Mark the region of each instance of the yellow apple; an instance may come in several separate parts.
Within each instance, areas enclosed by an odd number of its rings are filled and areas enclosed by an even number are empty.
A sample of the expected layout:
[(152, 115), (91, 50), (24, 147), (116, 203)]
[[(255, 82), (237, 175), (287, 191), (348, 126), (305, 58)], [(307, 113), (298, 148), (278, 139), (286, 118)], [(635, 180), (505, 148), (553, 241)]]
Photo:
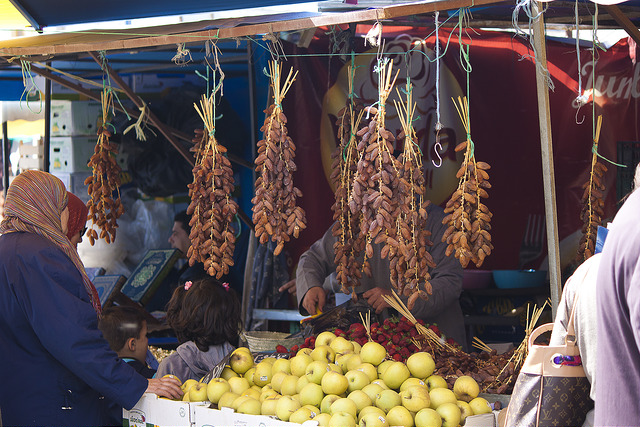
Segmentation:
[(328, 345), (319, 345), (321, 346), (316, 345), (316, 346), (312, 351), (310, 355), (313, 360), (322, 361), (326, 361), (324, 362), (330, 363), (334, 361), (336, 355), (334, 350)]
[(239, 377), (239, 375), (228, 366), (225, 366), (220, 376), (224, 379), (227, 380), (232, 377)]
[(315, 383), (309, 383), (303, 387), (299, 394), (299, 400), (302, 405), (307, 405), (320, 406), (323, 398), (324, 398), (324, 394), (320, 385)]
[(316, 347), (324, 345), (329, 345), (336, 337), (334, 333), (329, 331), (324, 331), (317, 335), (315, 342)]
[(344, 374), (344, 372), (341, 367), (340, 367), (335, 363), (328, 363), (327, 368), (329, 370), (334, 371), (341, 374)]
[(272, 365), (279, 359), (274, 357), (266, 357), (260, 361), (263, 362), (268, 363)]
[(399, 389), (403, 382), (409, 378), (410, 372), (406, 365), (402, 362), (396, 361), (389, 365), (382, 375), (382, 379), (389, 388), (394, 389)]
[(248, 381), (250, 386), (252, 386), (254, 385), (253, 378), (254, 380), (254, 375), (256, 368), (255, 366), (245, 372), (242, 376)]
[(456, 395), (457, 399), (462, 401), (469, 402), (475, 398), (478, 397), (480, 390), (479, 386), (475, 379), (470, 376), (461, 376), (456, 379), (453, 388), (454, 394)]
[(188, 393), (190, 389), (194, 384), (198, 383), (199, 382), (194, 379), (190, 379), (192, 378), (188, 379), (183, 383), (182, 382), (181, 388), (184, 393)]
[(413, 416), (409, 410), (403, 406), (397, 406), (392, 408), (388, 411), (386, 415), (386, 419), (390, 426), (413, 427), (414, 423), (414, 419)]
[(244, 347), (240, 347), (233, 352), (229, 362), (231, 369), (239, 375), (243, 375), (247, 371), (254, 366), (254, 362), (253, 357), (248, 349)]
[(347, 371), (351, 370), (355, 370), (362, 365), (363, 362), (360, 355), (354, 354), (346, 360), (346, 365)]
[(459, 427), (461, 420), (461, 412), (456, 403), (444, 403), (436, 408), (436, 412), (443, 418), (442, 427)]
[(301, 377), (301, 376), (305, 375), (306, 369), (309, 364), (314, 360), (310, 355), (303, 354), (299, 354), (290, 359), (290, 367), (291, 373), (297, 377)]
[(317, 384), (321, 384), (322, 377), (328, 372), (328, 363), (323, 360), (314, 360), (306, 367), (305, 375), (309, 381)]
[(230, 390), (230, 386), (227, 380), (220, 378), (212, 378), (207, 385), (207, 397), (210, 402), (217, 404), (219, 400), (222, 395)]
[(256, 365), (255, 368), (252, 379), (254, 384), (260, 387), (262, 387), (267, 384), (271, 382), (272, 376), (272, 364), (263, 360)]
[(343, 373), (346, 373), (348, 370), (347, 366), (347, 362), (350, 357), (355, 356), (355, 354), (351, 353), (346, 353), (348, 354), (341, 355), (337, 355), (335, 360), (335, 364), (341, 368)]
[(447, 388), (448, 386), (446, 381), (442, 376), (434, 374), (426, 378), (425, 382), (429, 391), (430, 391), (436, 388)]
[(390, 389), (384, 381), (384, 380), (379, 378), (371, 382), (371, 384), (376, 384), (383, 388), (384, 389)]
[(429, 353), (425, 352), (418, 352), (413, 354), (407, 359), (406, 364), (412, 376), (419, 379), (424, 380), (431, 375), (432, 375), (435, 369), (435, 363), (432, 357)]
[(227, 380), (230, 386), (232, 392), (238, 395), (242, 394), (246, 390), (250, 388), (249, 382), (246, 378), (242, 377), (232, 377)]
[(279, 398), (276, 407), (276, 414), (279, 419), (283, 421), (289, 421), (290, 416), (301, 407), (300, 403), (295, 399), (291, 396), (284, 396)]
[(331, 404), (336, 400), (340, 398), (340, 396), (333, 394), (328, 394), (330, 395), (325, 395), (321, 402), (320, 407), (322, 413), (329, 413)]
[(275, 416), (276, 414), (276, 409), (277, 403), (279, 399), (282, 396), (278, 395), (273, 395), (275, 396), (270, 396), (263, 400), (262, 404), (261, 405), (261, 415), (270, 415)]
[(189, 391), (189, 402), (202, 402), (208, 400), (207, 395), (207, 384), (202, 383), (197, 381), (194, 385), (192, 385)]
[(383, 410), (375, 406), (366, 406), (365, 408), (361, 409), (358, 415), (358, 419), (359, 423), (360, 421), (365, 415), (369, 413), (373, 413), (377, 416), (382, 416), (383, 418), (387, 415), (386, 414)]
[(336, 372), (331, 371), (326, 373), (321, 380), (321, 384), (324, 394), (334, 394), (339, 395), (346, 392), (348, 388), (349, 382), (345, 376)]
[(249, 396), (257, 400), (261, 399), (260, 398), (261, 393), (257, 390), (255, 388), (251, 387), (243, 392), (241, 395), (242, 396)]
[(239, 404), (236, 410), (239, 413), (254, 415), (261, 415), (261, 406), (262, 406), (260, 401), (251, 397), (247, 397), (241, 404)]
[(417, 378), (411, 377), (404, 381), (400, 387), (400, 391), (403, 391), (410, 387), (415, 386), (419, 386), (424, 387), (428, 392), (428, 389), (426, 383), (422, 380)]
[(389, 427), (390, 425), (385, 416), (385, 414), (381, 415), (371, 412), (366, 414), (359, 418), (359, 427)]
[(396, 391), (392, 390), (382, 390), (376, 397), (375, 401), (375, 405), (384, 411), (387, 412), (392, 408), (396, 406), (402, 406), (402, 401), (400, 395)]
[(349, 353), (354, 353), (354, 348), (352, 343), (348, 340), (343, 337), (337, 337), (333, 340), (332, 340), (329, 346), (332, 348), (336, 356)]
[(440, 414), (433, 409), (429, 408), (425, 408), (416, 413), (414, 420), (416, 427), (442, 427), (442, 418)]
[(359, 355), (363, 362), (367, 363), (371, 363), (372, 365), (377, 366), (384, 360), (387, 354), (385, 347), (378, 343), (370, 341), (364, 344), (361, 349)]
[(424, 408), (430, 407), (430, 396), (429, 392), (426, 387), (418, 386), (411, 386), (399, 394), (402, 400), (402, 405), (410, 411), (416, 412)]
[(282, 381), (280, 388), (280, 393), (284, 396), (286, 395), (291, 396), (296, 394), (296, 389), (298, 377), (291, 375), (287, 375)]
[(490, 403), (485, 399), (481, 397), (476, 397), (469, 402), (470, 407), (473, 411), (474, 415), (478, 415), (486, 413), (491, 413), (492, 409)]
[(384, 361), (380, 363), (377, 367), (377, 372), (378, 378), (382, 378), (381, 377), (384, 371), (388, 366), (394, 362), (393, 360), (384, 360)]
[(358, 342), (354, 341), (350, 341), (352, 344), (354, 349), (353, 352), (355, 354), (359, 354), (361, 350), (361, 346)]
[(463, 426), (465, 421), (468, 416), (472, 416), (474, 415), (473, 411), (471, 407), (468, 403), (464, 401), (458, 400), (456, 403), (461, 412), (461, 420), (460, 422)]
[(275, 361), (272, 365), (272, 376), (278, 372), (284, 372), (288, 374), (292, 373), (291, 372), (290, 365), (290, 360), (285, 358), (280, 358)]
[(329, 425), (330, 420), (331, 416), (329, 413), (321, 413), (319, 414), (312, 419), (317, 422), (318, 422), (318, 426), (321, 427), (328, 427)]
[(358, 409), (356, 405), (353, 401), (348, 398), (339, 398), (334, 401), (331, 405), (329, 411), (332, 415), (339, 412), (345, 412), (351, 414), (355, 419), (357, 415)]
[(356, 427), (355, 417), (348, 413), (344, 412), (338, 412), (331, 415), (329, 423), (329, 427)]
[(344, 374), (348, 381), (348, 392), (351, 392), (355, 390), (360, 390), (370, 383), (369, 377), (363, 372), (359, 370), (351, 370)]
[(296, 355), (304, 354), (306, 355), (310, 355), (313, 349), (306, 347), (299, 349)]
[(367, 385), (361, 390), (368, 395), (370, 399), (374, 402), (376, 397), (384, 388), (377, 384), (372, 383)]
[(162, 377), (163, 378), (171, 378), (176, 379), (182, 386), (182, 383), (180, 379), (175, 375), (171, 374), (167, 374)]
[(276, 372), (272, 377), (271, 382), (271, 386), (275, 391), (280, 392), (281, 390), (281, 385), (283, 381), (289, 374), (288, 374), (284, 372)]
[(298, 393), (299, 394), (304, 387), (305, 386), (310, 382), (306, 375), (305, 375), (301, 377), (299, 377), (297, 382), (296, 385), (296, 393)]
[(267, 389), (260, 394), (259, 400), (262, 402), (268, 398), (272, 396), (280, 396), (280, 394), (276, 391), (272, 389)]
[(370, 382), (375, 380), (378, 379), (378, 376), (376, 367), (369, 363), (365, 362), (364, 362), (356, 369), (365, 373), (369, 378)]
[(436, 388), (429, 391), (430, 399), (430, 407), (433, 409), (437, 409), (441, 405), (447, 403), (451, 403), (455, 404), (458, 400), (452, 390), (445, 388)]
[(362, 409), (373, 404), (372, 400), (364, 391), (360, 390), (354, 390), (348, 394), (347, 398), (355, 403), (359, 413)]
[(232, 407), (232, 405), (235, 400), (241, 396), (231, 391), (230, 391), (223, 393), (220, 397), (218, 403), (218, 408), (225, 407), (233, 408)]
[(312, 410), (307, 407), (303, 406), (294, 412), (289, 418), (289, 422), (301, 424), (306, 421), (311, 419), (315, 416), (312, 411)]

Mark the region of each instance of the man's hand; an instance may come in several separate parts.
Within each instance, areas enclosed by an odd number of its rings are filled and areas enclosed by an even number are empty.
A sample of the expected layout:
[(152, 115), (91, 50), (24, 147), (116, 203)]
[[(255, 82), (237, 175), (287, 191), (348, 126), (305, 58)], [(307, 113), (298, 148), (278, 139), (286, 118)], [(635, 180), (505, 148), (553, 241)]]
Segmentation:
[(279, 292), (283, 292), (289, 290), (287, 291), (291, 294), (296, 294), (296, 279), (294, 278), (295, 279), (291, 280), (283, 285), (279, 288)]
[(324, 307), (326, 300), (326, 294), (324, 290), (321, 286), (316, 286), (310, 288), (305, 295), (302, 301), (302, 305), (305, 309), (311, 315), (315, 315), (318, 310), (322, 311)]
[(145, 392), (154, 393), (160, 396), (172, 399), (179, 399), (183, 396), (183, 392), (180, 387), (180, 382), (176, 378), (165, 377), (161, 378), (153, 378), (148, 380), (149, 384)]
[(375, 310), (376, 314), (380, 314), (383, 309), (390, 307), (388, 303), (383, 299), (383, 295), (391, 295), (391, 291), (378, 287), (376, 287), (363, 293), (363, 297), (367, 300), (368, 304), (372, 306)]

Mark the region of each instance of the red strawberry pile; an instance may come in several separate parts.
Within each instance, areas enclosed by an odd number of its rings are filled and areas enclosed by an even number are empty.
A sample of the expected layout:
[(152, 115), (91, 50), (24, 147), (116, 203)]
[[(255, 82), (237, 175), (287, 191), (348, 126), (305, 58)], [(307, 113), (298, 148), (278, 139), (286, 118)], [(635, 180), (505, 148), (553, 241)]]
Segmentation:
[[(420, 343), (423, 339), (422, 335), (418, 333), (417, 329), (405, 318), (400, 319), (393, 317), (385, 319), (382, 324), (375, 322), (370, 325), (372, 340), (381, 344), (385, 347), (389, 356), (395, 360), (405, 362), (408, 357), (415, 352), (420, 350), (413, 341)], [(365, 326), (361, 323), (353, 323), (346, 331), (339, 328), (333, 329), (334, 335), (343, 337), (348, 340), (354, 341), (363, 346), (368, 340)], [(292, 357), (302, 348), (315, 348), (315, 336), (311, 336), (306, 338), (304, 343), (300, 346), (294, 345), (290, 350), (281, 344), (276, 347), (276, 352), (281, 353), (289, 353)], [(456, 346), (458, 345), (453, 339), (445, 337), (436, 325), (427, 325), (436, 335), (443, 338), (449, 344)], [(425, 325), (424, 321), (417, 319), (421, 325)]]

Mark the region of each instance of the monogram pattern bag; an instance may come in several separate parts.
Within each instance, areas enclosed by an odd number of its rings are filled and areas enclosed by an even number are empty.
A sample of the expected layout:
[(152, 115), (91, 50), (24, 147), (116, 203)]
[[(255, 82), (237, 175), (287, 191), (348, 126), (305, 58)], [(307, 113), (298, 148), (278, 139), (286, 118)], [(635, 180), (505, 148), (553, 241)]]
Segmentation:
[(578, 348), (575, 342), (575, 332), (573, 326), (574, 303), (567, 329), (567, 334), (564, 345), (550, 346), (533, 344), (541, 334), (553, 330), (553, 324), (545, 324), (537, 328), (531, 333), (528, 343), (528, 354), (518, 376), (507, 410), (505, 426), (512, 427), (581, 427), (588, 413), (593, 407), (593, 402), (590, 398), (590, 384), (585, 375)]

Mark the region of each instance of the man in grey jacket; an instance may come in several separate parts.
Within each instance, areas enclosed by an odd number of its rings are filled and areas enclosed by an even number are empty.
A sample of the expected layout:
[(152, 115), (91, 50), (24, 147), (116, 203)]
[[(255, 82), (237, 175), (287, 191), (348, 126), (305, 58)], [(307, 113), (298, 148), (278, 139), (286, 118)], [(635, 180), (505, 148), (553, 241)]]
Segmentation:
[[(465, 348), (467, 342), (465, 332), (463, 314), (458, 300), (462, 290), (462, 280), (463, 270), (458, 260), (452, 256), (444, 256), (447, 244), (440, 241), (447, 227), (441, 223), (445, 215), (441, 207), (430, 205), (428, 209), (427, 227), (432, 234), (430, 238), (434, 244), (428, 249), (437, 266), (430, 271), (433, 292), (426, 301), (419, 298), (411, 312), (415, 317), (429, 323), (436, 323), (443, 332)], [(337, 281), (333, 247), (336, 240), (329, 229), (320, 240), (316, 241), (300, 258), (297, 269), (295, 285), (299, 309), (302, 314), (315, 314), (317, 309), (323, 310), (328, 292), (340, 292), (340, 285)], [(363, 274), (360, 285), (355, 291), (364, 298), (379, 315), (389, 307), (382, 296), (391, 294), (390, 270), (388, 258), (382, 259), (379, 254), (383, 245), (374, 245), (374, 255), (370, 260), (372, 278)], [(281, 288), (293, 290), (293, 281)], [(407, 304), (407, 297), (402, 297), (403, 302)]]

